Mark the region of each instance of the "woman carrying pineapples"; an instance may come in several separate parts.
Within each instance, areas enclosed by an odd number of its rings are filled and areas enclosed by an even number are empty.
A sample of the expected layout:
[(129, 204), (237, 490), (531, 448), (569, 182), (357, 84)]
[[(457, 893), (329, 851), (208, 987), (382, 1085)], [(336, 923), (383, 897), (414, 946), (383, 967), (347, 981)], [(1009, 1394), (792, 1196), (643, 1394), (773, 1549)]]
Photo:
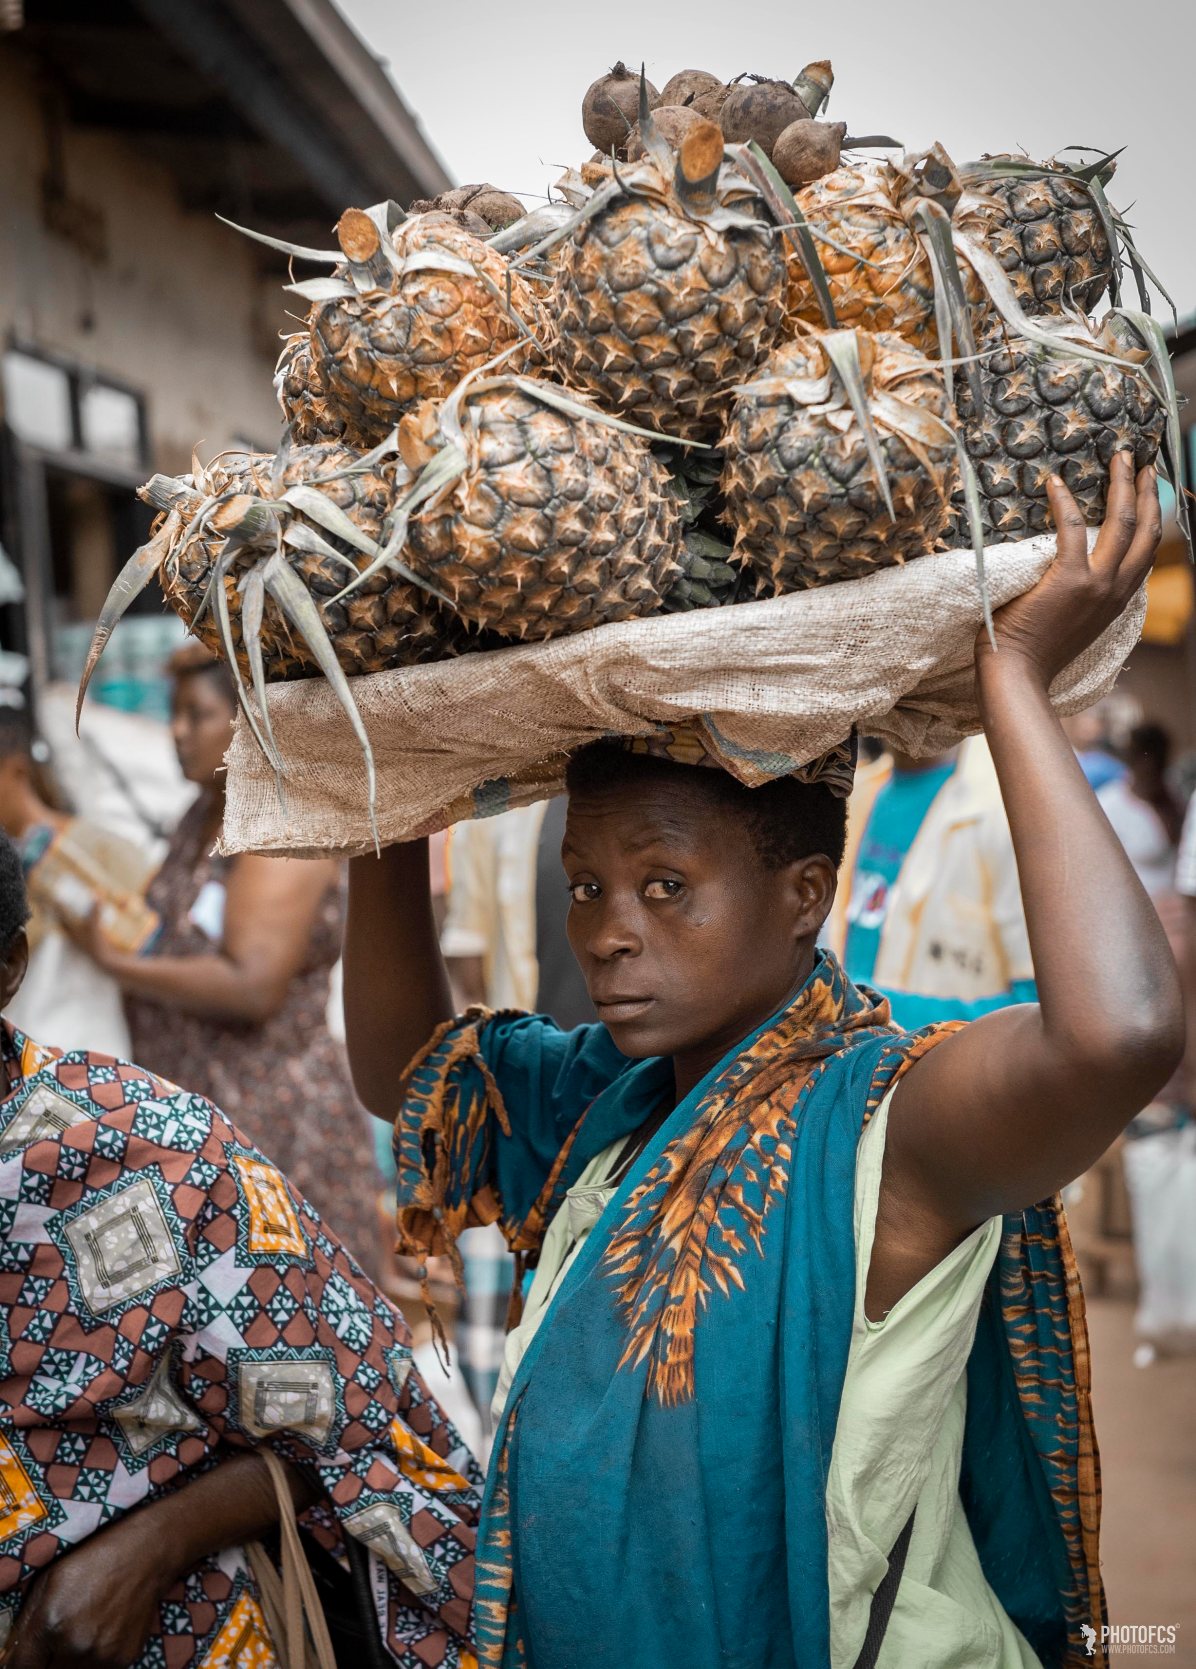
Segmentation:
[(1160, 530), (1154, 476), (1119, 453), (1111, 471), (1109, 516), (1089, 557), (1082, 516), (1061, 481), (1050, 484), (1059, 555), (1042, 581), (995, 615), (995, 647), (977, 640), (976, 688), (1017, 851), (1041, 1002), (904, 1035), (874, 992), (854, 988), (815, 940), (833, 897), (849, 775), (841, 758), (751, 790), (669, 737), (639, 747), (599, 742), (573, 758), (563, 863), (572, 899), (568, 932), (602, 1023), (564, 1033), (542, 1017), (452, 1011), (427, 892), (427, 855), (417, 841), (353, 861), (345, 966), (350, 1055), (360, 1097), (379, 1117), (396, 1118), (400, 1235), (407, 1252), (451, 1254), (464, 1226), (497, 1220), (528, 1275), (508, 1344), (477, 1564), (476, 1635), (481, 1665), (567, 1669), (607, 1666), (1025, 1666), (1085, 1663), (1083, 1628), (1101, 1624), (1097, 1464), (1089, 1407), (1083, 1307), (1056, 1191), (1088, 1167), (1172, 1071), (1183, 1046), (1179, 982), (1155, 914), (1085, 781), (1047, 698), (1052, 678), (1115, 618), (1147, 572)]

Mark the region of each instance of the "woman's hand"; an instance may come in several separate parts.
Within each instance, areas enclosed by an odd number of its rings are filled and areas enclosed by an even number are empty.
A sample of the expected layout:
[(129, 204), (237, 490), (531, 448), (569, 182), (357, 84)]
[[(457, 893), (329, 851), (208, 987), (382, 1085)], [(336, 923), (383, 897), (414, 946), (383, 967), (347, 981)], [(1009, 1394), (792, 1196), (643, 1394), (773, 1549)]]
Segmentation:
[(1058, 674), (1119, 617), (1149, 571), (1161, 533), (1161, 516), (1154, 468), (1142, 469), (1135, 482), (1130, 455), (1118, 452), (1111, 463), (1107, 513), (1092, 552), (1088, 555), (1086, 524), (1074, 498), (1062, 481), (1053, 476), (1047, 486), (1057, 537), (1057, 556), (1036, 585), (998, 610), (993, 618), (998, 650), (995, 656), (984, 630), (977, 637), (976, 659), (980, 676), (1011, 656), (1031, 666), (1048, 686)]
[(182, 1573), (175, 1568), (169, 1545), (152, 1532), (152, 1525), (135, 1513), (112, 1525), (56, 1561), (31, 1582), (2, 1661), (4, 1669), (123, 1669), (135, 1661), (159, 1626), (159, 1605)]
[[(218, 1464), (101, 1530), (76, 1549), (61, 1556), (31, 1583), (0, 1665), (0, 1669), (122, 1669), (135, 1661), (158, 1628), (160, 1603), (180, 1579), (213, 1553), (262, 1537), (279, 1523), (278, 1499), (267, 1466), (255, 1451), (228, 1453)], [(318, 1484), (288, 1463), (286, 1471), (294, 1512), (303, 1512), (321, 1496)]]
[(116, 974), (130, 959), (107, 938), (101, 923), (101, 905), (97, 903), (87, 917), (82, 919), (63, 916), (59, 918), (62, 929), (75, 945), (81, 950), (103, 971)]

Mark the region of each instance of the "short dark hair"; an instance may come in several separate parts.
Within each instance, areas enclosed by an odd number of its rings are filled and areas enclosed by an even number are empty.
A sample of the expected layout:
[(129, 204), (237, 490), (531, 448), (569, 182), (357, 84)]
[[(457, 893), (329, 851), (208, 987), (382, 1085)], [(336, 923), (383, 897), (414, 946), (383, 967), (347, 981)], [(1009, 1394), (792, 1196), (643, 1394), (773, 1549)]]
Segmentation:
[(600, 740), (577, 751), (569, 760), (565, 784), (570, 795), (613, 790), (633, 791), (649, 781), (683, 781), (743, 821), (763, 866), (775, 870), (814, 854), (826, 855), (837, 868), (842, 864), (846, 844), (847, 802), (824, 783), (804, 783), (791, 776), (776, 778), (758, 787), (747, 787), (726, 772), (703, 766), (690, 766), (628, 751), (618, 741)]
[(27, 713), (23, 708), (2, 708), (0, 712), (0, 760), (16, 755), (32, 757), (33, 747), (33, 729)]
[(167, 674), (176, 685), (186, 678), (202, 676), (210, 680), (235, 712), (237, 705), (237, 695), (234, 677), (226, 661), (197, 640), (189, 639), (171, 654), (166, 665)]
[(1164, 770), (1169, 762), (1172, 744), (1170, 734), (1164, 727), (1156, 722), (1145, 722), (1131, 728), (1128, 740), (1128, 750), (1130, 757), (1141, 755), (1155, 762), (1160, 770)]
[(30, 914), (22, 862), (16, 847), (8, 836), (0, 830), (0, 955), (7, 956), (19, 932), (26, 925)]

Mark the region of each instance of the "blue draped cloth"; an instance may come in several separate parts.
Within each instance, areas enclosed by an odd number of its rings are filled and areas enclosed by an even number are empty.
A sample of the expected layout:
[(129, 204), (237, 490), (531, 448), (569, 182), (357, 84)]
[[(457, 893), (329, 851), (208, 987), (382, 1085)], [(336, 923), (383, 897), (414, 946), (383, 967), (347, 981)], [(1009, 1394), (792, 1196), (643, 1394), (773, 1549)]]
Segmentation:
[[(945, 1032), (898, 1033), (880, 996), (852, 985), (825, 953), (795, 1001), (730, 1052), (663, 1122), (632, 1166), (562, 1282), (516, 1373), (495, 1442), (479, 1535), (475, 1624), (479, 1663), (492, 1669), (607, 1669), (611, 1665), (685, 1664), (688, 1669), (820, 1669), (830, 1663), (825, 1491), (851, 1335), (855, 1279), (853, 1205), (856, 1146), (865, 1121), (900, 1075)], [(1045, 1665), (1088, 1664), (1079, 1624), (1104, 1618), (1096, 1552), (1097, 1468), (1087, 1406), (1082, 1304), (1056, 1202), (1008, 1220), (969, 1371), (970, 1415), (961, 1488), (986, 1576)], [(597, 1025), (563, 1033), (541, 1017), (473, 1013), (441, 1029), (414, 1064), (396, 1131), (400, 1244), (412, 1253), (446, 1252), (469, 1222), (498, 1220), (515, 1252), (533, 1260), (551, 1215), (594, 1154), (639, 1128), (673, 1086), (669, 1061), (627, 1062)]]

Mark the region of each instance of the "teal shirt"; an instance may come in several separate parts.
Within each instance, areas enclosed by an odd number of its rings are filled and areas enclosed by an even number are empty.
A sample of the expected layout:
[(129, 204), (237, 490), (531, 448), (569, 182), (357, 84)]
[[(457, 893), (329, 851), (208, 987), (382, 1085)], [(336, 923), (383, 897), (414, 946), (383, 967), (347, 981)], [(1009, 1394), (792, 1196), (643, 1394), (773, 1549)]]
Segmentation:
[(848, 927), (843, 966), (856, 984), (871, 983), (892, 888), (934, 799), (953, 773), (954, 761), (916, 772), (894, 772), (878, 793), (859, 847), (847, 910)]
[[(871, 984), (892, 889), (929, 809), (955, 769), (953, 760), (942, 765), (918, 771), (895, 772), (877, 795), (859, 847), (848, 905), (844, 966), (853, 982)], [(969, 1001), (953, 1000), (885, 989), (896, 1023), (910, 1029), (945, 1020), (969, 1020), (1012, 1004), (1037, 1000), (1034, 980), (1018, 980), (999, 995)]]

